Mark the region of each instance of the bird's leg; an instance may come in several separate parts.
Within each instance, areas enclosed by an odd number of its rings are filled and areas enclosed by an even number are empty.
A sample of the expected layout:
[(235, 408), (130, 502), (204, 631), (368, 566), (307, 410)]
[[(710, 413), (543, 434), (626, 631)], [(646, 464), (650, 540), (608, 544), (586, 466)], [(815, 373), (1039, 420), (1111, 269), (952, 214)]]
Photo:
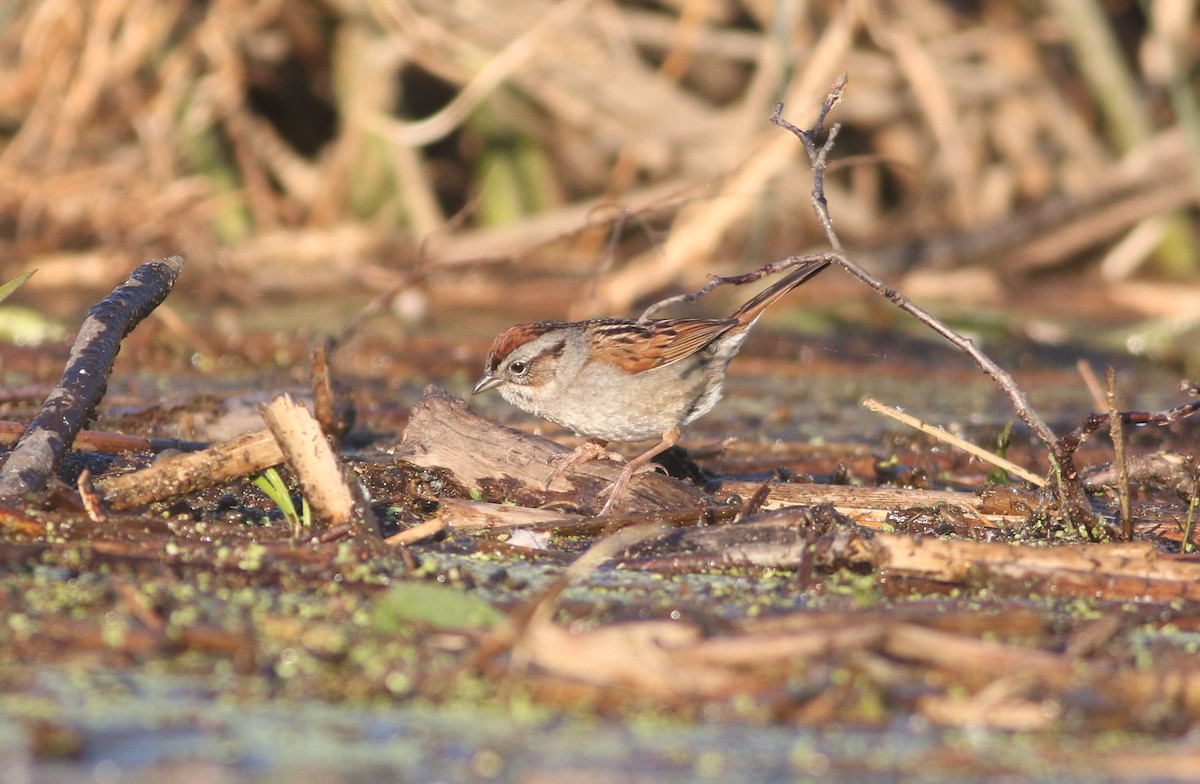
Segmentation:
[(655, 468), (650, 465), (652, 459), (676, 444), (682, 435), (679, 426), (675, 426), (662, 435), (660, 442), (644, 453), (629, 461), (615, 482), (602, 493), (608, 493), (608, 499), (600, 511), (600, 515), (606, 514), (614, 502), (625, 490), (634, 475)]
[(546, 490), (565, 472), (569, 469), (579, 465), (596, 459), (607, 458), (621, 462), (625, 459), (621, 455), (607, 450), (607, 440), (589, 438), (578, 446), (568, 455), (564, 457), (554, 470), (546, 484)]

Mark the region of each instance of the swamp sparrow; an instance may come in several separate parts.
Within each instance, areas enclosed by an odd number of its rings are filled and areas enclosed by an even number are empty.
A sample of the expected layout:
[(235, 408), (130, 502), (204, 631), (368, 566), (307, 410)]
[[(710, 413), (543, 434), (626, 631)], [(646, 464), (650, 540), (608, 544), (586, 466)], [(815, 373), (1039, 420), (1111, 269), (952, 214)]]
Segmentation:
[(642, 320), (605, 318), (576, 322), (546, 321), (511, 326), (495, 339), (486, 358), (485, 372), (473, 389), (474, 394), (497, 388), (508, 403), (590, 438), (554, 472), (551, 482), (568, 467), (605, 454), (606, 443), (661, 438), (658, 444), (629, 462), (609, 491), (609, 497), (600, 513), (604, 514), (635, 474), (644, 469), (653, 458), (679, 441), (680, 428), (710, 411), (720, 398), (727, 366), (762, 313), (777, 300), (824, 269), (830, 262), (822, 260), (802, 265), (742, 305), (727, 318), (711, 319), (674, 318)]

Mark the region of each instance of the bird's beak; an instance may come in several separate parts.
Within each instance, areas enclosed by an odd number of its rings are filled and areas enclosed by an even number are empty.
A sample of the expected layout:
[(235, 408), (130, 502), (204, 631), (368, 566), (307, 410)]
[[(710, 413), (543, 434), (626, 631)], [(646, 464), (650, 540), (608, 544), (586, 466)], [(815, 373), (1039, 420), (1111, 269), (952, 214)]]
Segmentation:
[(482, 378), (476, 384), (472, 391), (473, 396), (500, 386), (502, 380), (489, 372), (484, 374)]

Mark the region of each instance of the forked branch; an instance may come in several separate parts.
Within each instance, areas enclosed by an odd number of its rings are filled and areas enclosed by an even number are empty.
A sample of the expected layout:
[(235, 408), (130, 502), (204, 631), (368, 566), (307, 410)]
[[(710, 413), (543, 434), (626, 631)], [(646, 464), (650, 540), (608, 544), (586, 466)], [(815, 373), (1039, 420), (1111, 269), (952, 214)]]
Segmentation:
[(794, 134), (804, 146), (813, 169), (814, 181), (811, 198), (813, 208), (833, 251), (832, 255), (843, 268), (900, 308), (965, 352), (1001, 389), (1009, 398), (1016, 414), (1046, 446), (1064, 511), (1072, 522), (1091, 531), (1094, 519), (1074, 465), (1073, 455), (1029, 403), (1024, 393), (1008, 373), (990, 358), (970, 339), (960, 334), (878, 279), (847, 255), (834, 227), (824, 190), (827, 161), (840, 128), (836, 123), (830, 127), (823, 141), (819, 141), (827, 115), (841, 101), (847, 82), (846, 74), (836, 76), (812, 129), (802, 129), (782, 118), (783, 104), (777, 104), (771, 120), (774, 124)]

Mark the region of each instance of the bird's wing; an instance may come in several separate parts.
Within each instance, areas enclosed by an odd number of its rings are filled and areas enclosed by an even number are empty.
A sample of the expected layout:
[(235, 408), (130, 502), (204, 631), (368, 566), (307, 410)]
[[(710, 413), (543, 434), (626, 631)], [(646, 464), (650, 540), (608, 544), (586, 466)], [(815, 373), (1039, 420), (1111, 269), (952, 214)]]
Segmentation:
[(738, 324), (737, 319), (665, 319), (641, 323), (623, 320), (599, 321), (592, 327), (595, 332), (593, 361), (605, 362), (632, 373), (639, 373), (689, 357)]

